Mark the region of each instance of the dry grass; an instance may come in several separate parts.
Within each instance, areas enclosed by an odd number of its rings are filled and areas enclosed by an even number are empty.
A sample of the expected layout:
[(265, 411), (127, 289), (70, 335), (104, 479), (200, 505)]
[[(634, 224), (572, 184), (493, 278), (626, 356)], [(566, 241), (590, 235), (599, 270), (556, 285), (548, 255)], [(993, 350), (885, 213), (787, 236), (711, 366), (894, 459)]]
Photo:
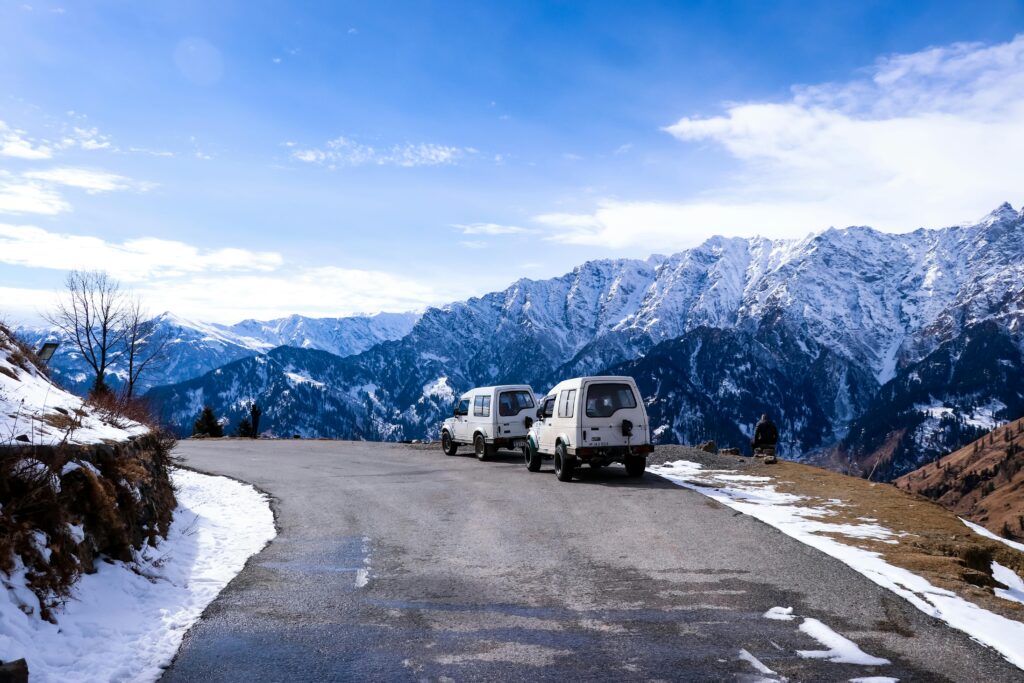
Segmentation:
[(1024, 554), (973, 532), (962, 523), (956, 515), (924, 497), (903, 491), (890, 484), (876, 483), (807, 465), (781, 461), (776, 465), (759, 464), (744, 470), (745, 474), (771, 477), (777, 490), (805, 497), (800, 504), (810, 507), (827, 507), (835, 513), (826, 519), (831, 523), (862, 524), (870, 520), (900, 535), (896, 544), (869, 539), (855, 539), (840, 535), (831, 535), (836, 541), (878, 552), (889, 563), (921, 575), (934, 585), (951, 590), (985, 608), (1018, 620), (1024, 620), (1024, 606), (996, 597), (992, 591), (991, 564), (994, 560), (1024, 576)]
[(80, 420), (68, 414), (59, 412), (55, 412), (41, 416), (39, 419), (46, 424), (61, 431), (66, 432), (79, 428), (81, 425)]

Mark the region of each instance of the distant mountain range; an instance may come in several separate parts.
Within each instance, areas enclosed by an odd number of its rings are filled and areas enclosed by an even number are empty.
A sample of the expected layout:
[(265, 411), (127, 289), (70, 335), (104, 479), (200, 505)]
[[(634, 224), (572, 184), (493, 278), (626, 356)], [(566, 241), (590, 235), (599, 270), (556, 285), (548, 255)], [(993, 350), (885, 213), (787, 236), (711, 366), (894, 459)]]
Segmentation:
[[(398, 324), (379, 342), (362, 336), (362, 348), (295, 343), (296, 335), (260, 333), (261, 344), (287, 343), (259, 356), (253, 346), (224, 346), (222, 352), (244, 357), (214, 359), (215, 370), (149, 392), (168, 419), (184, 431), (206, 403), (236, 423), (247, 400), (264, 405), (263, 425), (275, 434), (367, 439), (432, 438), (456, 395), (474, 385), (528, 381), (541, 393), (565, 376), (610, 371), (635, 375), (647, 400), (656, 437), (663, 442), (694, 442), (711, 437), (720, 443), (744, 446), (759, 415), (766, 411), (781, 425), (783, 452), (851, 471), (892, 478), (953, 449), (995, 424), (1024, 414), (1024, 341), (1024, 215), (1005, 203), (976, 224), (893, 235), (864, 227), (832, 229), (797, 240), (713, 238), (698, 247), (669, 256), (587, 262), (563, 276), (541, 281), (522, 279), (503, 291), (429, 310), (404, 332)], [(254, 336), (260, 330), (284, 328), (275, 324), (241, 323), (230, 331)]]
[[(420, 316), (414, 313), (380, 313), (375, 315), (332, 318), (312, 318), (296, 315), (269, 321), (246, 320), (233, 325), (224, 325), (191, 321), (167, 312), (153, 318), (155, 335), (168, 340), (166, 361), (142, 378), (142, 390), (153, 386), (178, 383), (203, 374), (238, 359), (258, 355), (280, 346), (289, 346), (326, 351), (339, 356), (346, 356), (359, 353), (383, 341), (400, 338), (409, 332)], [(89, 369), (71, 343), (50, 329), (21, 327), (15, 330), (19, 337), (37, 349), (45, 341), (61, 340), (62, 344), (50, 364), (51, 373), (62, 385), (79, 394), (87, 393), (93, 380)], [(112, 367), (111, 383), (117, 386), (124, 376), (124, 370), (116, 360)]]
[[(430, 438), (457, 394), (475, 385), (528, 381), (540, 394), (564, 377), (604, 371), (634, 375), (644, 393), (658, 441), (691, 443), (707, 439), (744, 447), (758, 416), (766, 411), (780, 424), (784, 453), (877, 478), (894, 478), (961, 446), (997, 424), (1024, 415), (1024, 215), (1005, 203), (976, 224), (893, 235), (864, 227), (832, 229), (797, 240), (713, 238), (698, 247), (669, 256), (586, 262), (563, 276), (547, 280), (519, 280), (505, 290), (417, 313), (316, 319), (299, 316), (226, 325), (189, 322), (168, 313), (155, 318), (158, 329), (172, 340), (168, 363), (146, 380), (150, 395), (168, 421), (184, 434), (205, 403), (237, 425), (248, 400), (264, 406), (262, 426), (275, 434), (364, 439)], [(75, 391), (87, 390), (91, 378), (71, 346), (64, 343), (51, 365), (57, 379)], [(19, 335), (38, 345), (50, 332), (22, 329)]]

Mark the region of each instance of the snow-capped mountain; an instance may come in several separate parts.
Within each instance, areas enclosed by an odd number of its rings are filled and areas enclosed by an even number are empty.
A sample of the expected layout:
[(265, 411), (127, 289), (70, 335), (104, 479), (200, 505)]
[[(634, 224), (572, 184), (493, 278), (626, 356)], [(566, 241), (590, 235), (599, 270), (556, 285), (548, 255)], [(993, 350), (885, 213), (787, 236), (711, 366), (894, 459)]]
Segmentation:
[[(374, 315), (333, 318), (311, 318), (297, 315), (270, 321), (245, 320), (232, 326), (188, 320), (166, 311), (153, 319), (154, 338), (167, 339), (167, 353), (164, 361), (153, 365), (154, 371), (142, 377), (142, 389), (158, 385), (173, 384), (198, 376), (232, 361), (266, 352), (279, 346), (291, 346), (324, 350), (339, 356), (347, 356), (361, 352), (380, 342), (401, 337), (408, 333), (420, 316), (414, 313), (381, 313)], [(51, 373), (68, 389), (83, 395), (89, 390), (93, 377), (74, 346), (51, 329), (40, 328), (19, 328), (17, 334), (37, 349), (44, 340), (59, 340), (63, 341), (50, 365)], [(116, 360), (111, 369), (110, 381), (116, 386), (124, 377), (124, 370)]]
[[(305, 409), (318, 416), (313, 433), (354, 438), (414, 438), (432, 435), (455, 395), (475, 385), (526, 381), (542, 392), (562, 378), (619, 366), (638, 375), (663, 440), (693, 440), (707, 434), (740, 441), (760, 412), (774, 412), (781, 424), (790, 453), (826, 452), (846, 437), (852, 422), (869, 412), (882, 387), (940, 348), (989, 320), (992, 330), (1020, 348), (1024, 298), (1024, 214), (1005, 204), (976, 224), (893, 235), (864, 227), (832, 229), (797, 240), (713, 238), (696, 248), (669, 256), (587, 262), (562, 277), (541, 281), (522, 279), (505, 290), (427, 311), (406, 336), (330, 363), (329, 380), (313, 357), (289, 351), (286, 358), (259, 371), (267, 380), (251, 384), (243, 379), (257, 374), (254, 360), (244, 360), (184, 385), (154, 391), (173, 422), (187, 427), (198, 404), (207, 403), (228, 413), (241, 400), (256, 399), (265, 405), (264, 419), (274, 423), (274, 396), (298, 392), (285, 387), (290, 373), (322, 384)], [(286, 417), (274, 431), (287, 434)]]

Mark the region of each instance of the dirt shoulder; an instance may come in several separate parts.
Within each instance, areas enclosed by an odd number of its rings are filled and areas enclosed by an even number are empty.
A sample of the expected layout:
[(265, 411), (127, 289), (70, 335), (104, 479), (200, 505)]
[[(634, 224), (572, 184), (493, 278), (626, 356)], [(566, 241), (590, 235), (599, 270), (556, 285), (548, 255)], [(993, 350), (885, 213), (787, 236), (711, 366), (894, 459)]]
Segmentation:
[(922, 496), (901, 490), (890, 484), (870, 482), (813, 466), (785, 461), (770, 465), (746, 457), (742, 467), (732, 465), (735, 456), (714, 456), (707, 454), (691, 458), (695, 450), (684, 447), (661, 447), (663, 462), (683, 459), (697, 461), (705, 468), (742, 470), (743, 475), (767, 478), (760, 485), (772, 486), (778, 493), (798, 495), (796, 505), (821, 511), (821, 516), (831, 524), (876, 524), (891, 531), (894, 537), (886, 539), (857, 538), (841, 534), (828, 534), (836, 541), (880, 554), (886, 562), (921, 576), (937, 587), (950, 590), (983, 608), (1018, 621), (1024, 621), (1024, 605), (995, 596), (993, 588), (1004, 587), (992, 578), (992, 561), (997, 562), (1024, 577), (1024, 553), (973, 532), (953, 513)]

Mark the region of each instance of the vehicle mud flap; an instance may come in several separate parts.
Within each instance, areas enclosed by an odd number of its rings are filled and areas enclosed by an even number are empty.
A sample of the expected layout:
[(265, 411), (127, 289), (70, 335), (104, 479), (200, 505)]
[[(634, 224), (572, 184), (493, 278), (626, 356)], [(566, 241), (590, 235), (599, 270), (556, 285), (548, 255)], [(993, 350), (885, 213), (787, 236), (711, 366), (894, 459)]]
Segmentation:
[(523, 449), (524, 461), (529, 472), (536, 472), (540, 470), (542, 465), (543, 457), (538, 451), (535, 443), (532, 437), (529, 437), (524, 444)]

